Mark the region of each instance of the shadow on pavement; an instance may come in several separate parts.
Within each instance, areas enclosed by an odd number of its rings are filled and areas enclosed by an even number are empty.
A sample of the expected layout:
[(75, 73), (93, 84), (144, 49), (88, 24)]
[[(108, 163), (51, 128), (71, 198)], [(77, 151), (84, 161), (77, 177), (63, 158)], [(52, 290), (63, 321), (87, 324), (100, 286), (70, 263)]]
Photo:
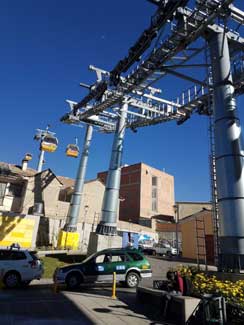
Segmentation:
[(65, 295), (61, 292), (56, 294), (52, 291), (51, 287), (43, 286), (39, 285), (37, 290), (34, 285), (24, 289), (10, 290), (0, 290), (0, 325), (13, 325), (11, 324), (25, 325), (39, 323), (48, 325), (64, 323), (77, 325), (82, 324), (89, 325), (94, 323), (85, 312), (80, 309)]
[[(131, 289), (119, 287), (117, 289), (116, 295), (119, 301), (123, 302), (125, 305), (116, 304), (116, 300), (113, 300), (106, 310), (103, 310), (103, 308), (98, 308), (92, 309), (97, 312), (104, 313), (108, 312), (118, 316), (126, 315), (132, 317), (142, 319), (146, 318), (152, 322), (156, 322), (157, 324), (161, 324), (161, 311), (155, 312), (155, 308), (147, 305), (146, 306), (140, 302), (136, 298), (136, 289)], [(101, 296), (105, 299), (110, 299), (112, 294), (111, 284), (110, 287), (82, 287), (80, 290), (72, 291), (72, 293), (77, 294), (88, 294), (92, 295), (92, 294)], [(123, 309), (128, 311), (132, 311), (136, 315), (121, 313), (119, 313), (119, 309)], [(115, 307), (118, 311), (113, 310)]]
[[(112, 291), (111, 284), (96, 286), (85, 286), (73, 291), (66, 290), (61, 286), (58, 293), (54, 292), (53, 285), (47, 284), (43, 285), (39, 284), (30, 286), (26, 289), (21, 288), (13, 290), (0, 290), (0, 325), (7, 325), (14, 324), (23, 325), (36, 324), (51, 325), (66, 323), (70, 325), (91, 324), (98, 324), (97, 320), (106, 318), (106, 314), (112, 318), (117, 317), (128, 320), (128, 323), (133, 323), (161, 324), (160, 319), (153, 310), (143, 305), (137, 301), (135, 289), (130, 289), (122, 287), (118, 287), (116, 292), (117, 300), (111, 299)], [(94, 306), (88, 304), (93, 301)]]

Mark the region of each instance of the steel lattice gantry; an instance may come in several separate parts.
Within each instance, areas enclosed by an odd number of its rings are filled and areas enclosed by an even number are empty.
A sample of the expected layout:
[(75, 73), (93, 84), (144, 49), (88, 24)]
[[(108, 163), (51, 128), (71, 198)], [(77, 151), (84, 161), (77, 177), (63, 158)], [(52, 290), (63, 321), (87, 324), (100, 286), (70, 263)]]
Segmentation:
[[(147, 126), (173, 120), (180, 124), (187, 120), (194, 112), (209, 115), (213, 114), (216, 122), (219, 113), (224, 120), (229, 109), (235, 110), (234, 97), (242, 94), (244, 89), (244, 69), (243, 58), (244, 40), (241, 36), (242, 26), (244, 22), (244, 13), (233, 5), (234, 0), (194, 0), (194, 7), (187, 6), (190, 1), (163, 0), (159, 1), (150, 1), (157, 6), (156, 14), (152, 17), (150, 26), (144, 31), (136, 42), (129, 50), (127, 57), (119, 61), (110, 72), (90, 66), (90, 70), (95, 71), (97, 75), (97, 81), (91, 86), (86, 86), (90, 91), (80, 102), (72, 104), (70, 113), (63, 117), (63, 121), (71, 123), (86, 123), (96, 125), (104, 132), (116, 132), (121, 122), (121, 109), (127, 104), (126, 117), (123, 123), (124, 127), (134, 130), (140, 127)], [(244, 180), (225, 177), (227, 183), (220, 181), (220, 175), (226, 175), (231, 169), (231, 173), (235, 174), (236, 163), (228, 163), (224, 160), (216, 166), (218, 176), (217, 181), (218, 193), (222, 193), (218, 198), (221, 214), (220, 218), (222, 243), (220, 255), (222, 263), (221, 268), (239, 269), (244, 267), (244, 224), (241, 220), (244, 213), (244, 206), (236, 200), (244, 200), (241, 188), (244, 188)], [(228, 132), (227, 124), (238, 120), (235, 111), (227, 122), (222, 124), (223, 129), (219, 132), (219, 125), (215, 134), (216, 152), (222, 152), (217, 159), (222, 160), (221, 154), (239, 158), (238, 172), (242, 173), (243, 158), (241, 144), (234, 149), (231, 136), (227, 137)], [(169, 74), (186, 80), (193, 85), (174, 99), (161, 98), (158, 82)], [(102, 223), (99, 227), (99, 233), (112, 234), (116, 232), (116, 222), (113, 209), (116, 205), (112, 196), (105, 197), (107, 211), (111, 209), (111, 214), (103, 214)], [(189, 75), (187, 68), (205, 69), (205, 77), (200, 79)], [(222, 148), (218, 138), (220, 134), (225, 135), (227, 151)], [(110, 176), (116, 174), (113, 185), (118, 189), (120, 173), (114, 173), (110, 168)], [(220, 59), (224, 57), (224, 63), (216, 65), (216, 56)], [(241, 133), (239, 125), (237, 125), (233, 137)], [(221, 76), (224, 70), (228, 74), (229, 78)], [(215, 43), (219, 44), (219, 53), (214, 46)], [(232, 256), (230, 264), (226, 262), (229, 256)], [(118, 153), (119, 152), (112, 154), (111, 162)], [(114, 148), (119, 138), (117, 133)], [(224, 98), (229, 98), (229, 105)], [(229, 182), (232, 189), (228, 191)], [(157, 84), (156, 89), (151, 86)], [(233, 230), (225, 232), (227, 228)], [(234, 230), (239, 226), (239, 231)], [(134, 64), (139, 61), (138, 66)], [(119, 166), (117, 161), (117, 171)]]

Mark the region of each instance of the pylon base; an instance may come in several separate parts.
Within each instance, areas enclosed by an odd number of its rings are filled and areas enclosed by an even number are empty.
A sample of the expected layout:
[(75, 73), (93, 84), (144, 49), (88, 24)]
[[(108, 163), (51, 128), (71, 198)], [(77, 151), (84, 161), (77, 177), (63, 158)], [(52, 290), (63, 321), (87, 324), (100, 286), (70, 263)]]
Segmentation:
[(59, 249), (65, 249), (76, 250), (79, 248), (79, 244), (80, 234), (77, 232), (67, 232), (63, 230), (61, 230), (58, 237), (58, 245), (57, 245)]
[(111, 248), (121, 248), (122, 246), (122, 237), (118, 236), (111, 236), (101, 235), (94, 232), (91, 232), (90, 235), (88, 249), (87, 254), (88, 256), (94, 253), (104, 249)]

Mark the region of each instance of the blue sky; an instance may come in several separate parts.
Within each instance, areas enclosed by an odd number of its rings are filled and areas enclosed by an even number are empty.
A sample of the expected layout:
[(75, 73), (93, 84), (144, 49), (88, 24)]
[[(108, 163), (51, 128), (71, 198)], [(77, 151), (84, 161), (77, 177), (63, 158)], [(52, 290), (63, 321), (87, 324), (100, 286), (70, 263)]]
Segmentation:
[[(33, 139), (36, 128), (44, 128), (51, 123), (52, 131), (56, 132), (59, 139), (59, 149), (53, 154), (46, 154), (46, 168), (50, 167), (57, 175), (75, 177), (79, 160), (66, 157), (64, 153), (66, 145), (78, 137), (81, 146), (84, 135), (84, 128), (63, 125), (58, 120), (68, 109), (64, 99), (80, 100), (87, 92), (79, 87), (79, 82), (93, 83), (96, 76), (88, 70), (88, 65), (92, 64), (110, 71), (118, 61), (126, 55), (129, 47), (149, 24), (151, 16), (156, 8), (145, 0), (106, 1), (56, 0), (35, 1), (31, 0), (0, 0), (1, 55), (0, 64), (1, 126), (0, 146), (1, 150), (0, 161), (18, 164), (26, 152), (30, 152), (34, 155), (30, 166), (36, 168), (38, 156), (38, 144)], [(209, 170), (208, 121), (207, 117), (195, 115), (182, 126), (177, 126), (175, 122), (139, 129), (137, 133), (126, 132), (123, 161), (123, 165), (143, 162), (172, 174), (175, 178), (175, 192), (177, 200), (198, 201), (206, 201), (210, 200)], [(113, 136), (95, 132), (90, 153), (87, 175), (87, 179), (95, 178), (97, 172), (108, 169)], [(189, 85), (168, 77), (162, 85), (162, 96), (171, 99)], [(244, 113), (240, 110), (244, 99), (238, 99), (241, 121), (243, 127)], [(243, 1), (234, 1), (238, 6), (243, 9)]]

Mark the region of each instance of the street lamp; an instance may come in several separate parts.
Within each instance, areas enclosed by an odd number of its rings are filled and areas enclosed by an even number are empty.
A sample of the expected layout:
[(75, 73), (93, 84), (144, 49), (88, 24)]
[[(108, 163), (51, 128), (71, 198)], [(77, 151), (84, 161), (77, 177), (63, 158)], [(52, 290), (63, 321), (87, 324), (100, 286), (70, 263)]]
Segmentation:
[(84, 207), (84, 217), (82, 225), (82, 247), (84, 244), (84, 240), (85, 226), (87, 215), (89, 207), (90, 206), (86, 205)]
[(174, 207), (175, 218), (175, 222), (176, 228), (175, 227), (176, 233), (175, 231), (176, 235), (176, 244), (177, 254), (179, 254), (179, 246), (178, 235), (178, 231), (179, 215), (179, 206), (180, 205), (176, 204), (172, 207)]

